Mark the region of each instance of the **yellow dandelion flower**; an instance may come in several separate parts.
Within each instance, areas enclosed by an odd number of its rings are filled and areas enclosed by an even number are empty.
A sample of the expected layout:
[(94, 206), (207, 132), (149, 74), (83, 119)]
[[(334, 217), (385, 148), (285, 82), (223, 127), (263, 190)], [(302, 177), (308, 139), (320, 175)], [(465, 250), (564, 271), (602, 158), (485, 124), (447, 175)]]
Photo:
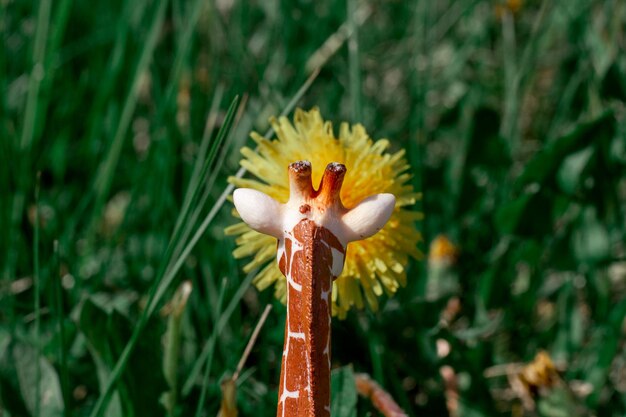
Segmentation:
[[(330, 162), (342, 162), (347, 168), (340, 199), (350, 209), (363, 199), (375, 193), (393, 193), (396, 197), (396, 208), (388, 223), (380, 232), (365, 240), (349, 243), (342, 275), (333, 282), (333, 314), (343, 318), (352, 306), (363, 309), (364, 301), (375, 311), (378, 307), (378, 297), (385, 293), (390, 296), (401, 286), (406, 285), (406, 267), (409, 257), (420, 258), (422, 254), (416, 247), (421, 238), (413, 223), (422, 218), (421, 213), (409, 209), (420, 196), (409, 183), (409, 166), (402, 150), (392, 154), (387, 152), (390, 142), (384, 138), (373, 142), (361, 124), (351, 126), (346, 123), (341, 124), (338, 137), (333, 133), (332, 123), (323, 120), (317, 108), (308, 111), (296, 110), (293, 124), (285, 117), (269, 120), (278, 138), (269, 141), (253, 131), (251, 136), (258, 146), (257, 152), (244, 146), (241, 151), (243, 158), (240, 165), (257, 178), (230, 178), (229, 181), (238, 187), (252, 188), (263, 192), (282, 203), (289, 199), (288, 165), (294, 161), (305, 160), (311, 161), (313, 185), (319, 184), (325, 167)], [(254, 257), (243, 269), (248, 272), (258, 267), (262, 268), (253, 281), (260, 291), (274, 284), (276, 296), (285, 302), (287, 285), (276, 263), (276, 239), (252, 230), (244, 222), (228, 227), (225, 233), (238, 236), (234, 257)]]

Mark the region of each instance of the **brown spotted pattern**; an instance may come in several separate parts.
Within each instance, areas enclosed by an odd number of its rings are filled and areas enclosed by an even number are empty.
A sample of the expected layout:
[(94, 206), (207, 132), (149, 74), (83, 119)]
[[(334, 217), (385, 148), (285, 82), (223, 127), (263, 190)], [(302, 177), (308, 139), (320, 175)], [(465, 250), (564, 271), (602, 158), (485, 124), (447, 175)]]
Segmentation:
[(279, 245), (284, 244), (279, 261), (279, 266), (288, 283), (287, 304), (288, 308), (285, 329), (285, 339), (281, 371), (277, 417), (317, 417), (330, 415), (330, 347), (331, 325), (331, 300), (332, 282), (336, 277), (332, 275), (333, 256), (345, 257), (345, 249), (338, 240), (328, 229), (318, 226), (311, 220), (303, 219), (287, 234)]

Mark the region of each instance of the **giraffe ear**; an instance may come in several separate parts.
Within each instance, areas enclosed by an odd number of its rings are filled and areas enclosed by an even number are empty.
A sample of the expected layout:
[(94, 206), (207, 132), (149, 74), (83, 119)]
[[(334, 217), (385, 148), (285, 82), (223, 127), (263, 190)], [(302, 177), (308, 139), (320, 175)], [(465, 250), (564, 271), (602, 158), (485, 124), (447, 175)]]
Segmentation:
[(243, 221), (253, 229), (261, 233), (270, 235), (274, 237), (279, 238), (282, 234), (282, 205), (277, 201), (262, 192), (252, 189), (242, 188), (234, 190), (233, 197), (234, 203), (237, 210)]
[(395, 197), (391, 194), (384, 193), (371, 196), (363, 200), (341, 217), (344, 225), (344, 237), (347, 242), (361, 240), (371, 236), (378, 232), (386, 223), (389, 219), (395, 207)]

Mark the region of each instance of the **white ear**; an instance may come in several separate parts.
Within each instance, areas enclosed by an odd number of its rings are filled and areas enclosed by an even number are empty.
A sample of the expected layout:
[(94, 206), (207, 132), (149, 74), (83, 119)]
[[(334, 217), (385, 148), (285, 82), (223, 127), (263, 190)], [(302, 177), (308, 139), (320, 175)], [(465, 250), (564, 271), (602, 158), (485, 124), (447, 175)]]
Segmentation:
[(234, 203), (237, 210), (243, 221), (253, 229), (261, 233), (267, 234), (278, 238), (282, 236), (282, 205), (277, 201), (262, 192), (252, 189), (243, 188), (234, 190), (233, 197)]
[(386, 223), (389, 219), (395, 207), (395, 199), (394, 195), (385, 193), (386, 194), (377, 194), (369, 197), (363, 200), (355, 207), (346, 213), (342, 218), (344, 225), (344, 237), (347, 242), (361, 240), (371, 236), (378, 232)]

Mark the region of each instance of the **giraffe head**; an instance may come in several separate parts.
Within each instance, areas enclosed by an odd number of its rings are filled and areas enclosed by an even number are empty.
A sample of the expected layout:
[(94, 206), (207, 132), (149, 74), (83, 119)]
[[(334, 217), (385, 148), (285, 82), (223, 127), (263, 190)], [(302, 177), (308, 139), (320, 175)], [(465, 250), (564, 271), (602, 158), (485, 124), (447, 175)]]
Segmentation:
[[(345, 208), (340, 198), (341, 188), (347, 167), (339, 163), (331, 163), (327, 165), (318, 189), (314, 189), (311, 177), (311, 164), (307, 161), (298, 161), (289, 165), (289, 174), (290, 196), (286, 203), (282, 204), (263, 193), (252, 189), (236, 189), (233, 196), (235, 206), (243, 221), (256, 231), (276, 237), (279, 242), (291, 233), (294, 227), (303, 220), (310, 220), (318, 226), (328, 229), (338, 240), (345, 249), (349, 242), (364, 239), (374, 234), (382, 228), (392, 214), (395, 204), (395, 197), (390, 194), (376, 194), (365, 199), (352, 208)], [(341, 270), (334, 270), (333, 275), (338, 276)]]

